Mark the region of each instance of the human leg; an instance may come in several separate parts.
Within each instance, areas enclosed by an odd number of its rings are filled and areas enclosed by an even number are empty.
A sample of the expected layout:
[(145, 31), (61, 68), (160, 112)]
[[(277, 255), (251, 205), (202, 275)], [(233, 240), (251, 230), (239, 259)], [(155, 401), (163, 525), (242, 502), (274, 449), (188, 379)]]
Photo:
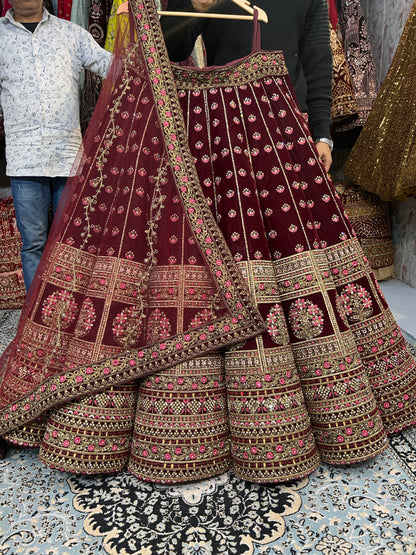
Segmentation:
[(34, 276), (46, 243), (48, 228), (48, 212), (51, 199), (51, 192), (48, 178), (40, 177), (22, 177), (11, 177), (11, 187), (16, 216), (17, 225), (22, 239), (22, 244), (21, 255), (24, 279), (26, 290), (28, 290)]
[(59, 176), (50, 179), (50, 183), (52, 199), (52, 211), (54, 217), (60, 201), (67, 179), (68, 178)]

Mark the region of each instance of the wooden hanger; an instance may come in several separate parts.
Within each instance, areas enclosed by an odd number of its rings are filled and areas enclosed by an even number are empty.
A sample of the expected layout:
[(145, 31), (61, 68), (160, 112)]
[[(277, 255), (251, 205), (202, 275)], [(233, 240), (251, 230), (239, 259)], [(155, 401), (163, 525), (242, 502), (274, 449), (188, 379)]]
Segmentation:
[[(258, 20), (263, 22), (268, 23), (268, 17), (266, 12), (258, 7), (254, 5), (253, 7), (251, 6), (249, 1), (247, 0), (231, 0), (233, 3), (237, 5), (245, 11), (249, 13), (253, 16), (254, 16), (254, 11), (257, 10), (258, 14)], [(252, 20), (254, 18), (252, 17), (251, 17)]]
[[(222, 19), (245, 20), (253, 20), (255, 9), (258, 13), (258, 20), (267, 23), (268, 21), (268, 17), (265, 11), (255, 6), (251, 6), (249, 0), (230, 0), (245, 11), (252, 14), (248, 16), (235, 14), (226, 14), (207, 12), (195, 12), (173, 11), (158, 11), (158, 14), (162, 16), (190, 17)], [(124, 2), (117, 10), (117, 14), (126, 13), (128, 10), (128, 2)]]
[(258, 10), (258, 20), (267, 23), (268, 21), (268, 17), (265, 11), (255, 6), (252, 7), (248, 0), (230, 0), (235, 4), (245, 11), (252, 15), (248, 16), (233, 14), (226, 14), (207, 12), (183, 12), (179, 11), (175, 12), (169, 11), (158, 11), (159, 15), (176, 16), (191, 17), (220, 19), (247, 20), (252, 20), (254, 15), (254, 10)]

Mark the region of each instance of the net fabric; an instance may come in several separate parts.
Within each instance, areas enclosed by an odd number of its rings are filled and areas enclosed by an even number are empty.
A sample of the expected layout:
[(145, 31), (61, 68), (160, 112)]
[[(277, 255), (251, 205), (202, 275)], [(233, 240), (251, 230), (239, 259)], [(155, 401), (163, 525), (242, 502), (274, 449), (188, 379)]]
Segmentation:
[[(84, 150), (80, 152), (73, 175), (68, 181), (39, 269), (32, 284), (16, 337), (1, 359), (2, 433), (16, 439), (16, 429), (33, 421), (50, 409), (70, 400), (136, 380), (143, 376), (256, 334), (264, 325), (202, 195), (181, 125), (181, 113), (175, 102), (172, 85), (164, 82), (163, 72), (159, 69), (151, 80), (149, 74), (150, 55), (140, 46), (149, 38), (142, 34), (137, 41), (133, 21), (128, 30), (132, 36), (119, 38), (112, 67), (84, 141)], [(148, 8), (150, 25), (159, 25), (154, 6)], [(157, 67), (168, 66), (166, 55)], [(164, 54), (163, 39), (159, 38), (159, 50)], [(152, 46), (155, 63), (160, 52)]]
[[(122, 61), (113, 65), (114, 74), (90, 129), (80, 171), (65, 191), (67, 198), (33, 287), (18, 337), (1, 361), (6, 368), (2, 385), (11, 402), (0, 412), (3, 433), (16, 442), (34, 441), (36, 417), (48, 411), (40, 457), (51, 466), (79, 472), (110, 472), (126, 466), (143, 479), (162, 482), (181, 482), (214, 475), (231, 466), (240, 477), (259, 482), (285, 481), (310, 473), (322, 460), (339, 465), (369, 459), (387, 446), (386, 435), (415, 422), (416, 367), (320, 161), (304, 118), (298, 109), (281, 52), (257, 52), (225, 67), (196, 70), (170, 66), (152, 0), (131, 3), (138, 40), (128, 43)], [(26, 387), (27, 395), (15, 399), (17, 383)], [(69, 336), (68, 348), (60, 353), (59, 346)], [(69, 357), (58, 361), (55, 353)]]

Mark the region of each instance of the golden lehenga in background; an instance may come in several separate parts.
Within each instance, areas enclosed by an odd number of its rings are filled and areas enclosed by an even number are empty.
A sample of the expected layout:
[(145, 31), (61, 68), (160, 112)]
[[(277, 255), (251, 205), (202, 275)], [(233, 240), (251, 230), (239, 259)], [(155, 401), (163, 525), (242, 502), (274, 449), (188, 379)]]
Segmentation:
[(411, 10), (390, 68), (384, 81), (365, 125), (345, 165), (345, 172), (354, 182), (366, 190), (377, 194), (382, 199), (388, 201), (403, 201), (416, 195), (416, 22), (416, 3)]
[[(370, 85), (376, 81), (367, 80), (367, 73), (371, 75), (374, 69), (374, 64), (366, 30), (362, 22), (357, 8), (349, 7), (356, 16), (352, 19), (352, 23), (358, 34), (363, 33), (361, 57), (350, 57), (350, 64), (355, 64), (354, 69), (355, 83), (368, 83), (370, 89), (365, 103), (361, 102), (359, 110), (356, 98), (356, 92), (349, 71), (349, 65), (345, 56), (344, 48), (336, 32), (340, 34), (337, 9), (335, 0), (328, 0), (329, 11), (331, 16), (331, 44), (333, 55), (333, 79), (331, 113), (335, 143), (343, 144), (343, 134), (340, 129), (356, 125), (362, 125), (368, 115), (374, 91)], [(394, 250), (391, 233), (389, 206), (376, 195), (368, 192), (353, 184), (345, 176), (342, 169), (338, 166), (338, 171), (334, 170), (336, 177), (336, 187), (341, 197), (342, 202), (355, 232), (374, 272), (377, 280), (384, 280), (394, 277)], [(334, 158), (334, 165), (339, 166), (343, 163), (342, 149), (337, 149)], [(351, 18), (350, 11), (343, 19), (344, 26)], [(345, 33), (351, 39), (352, 34)], [(362, 62), (368, 57), (367, 63)], [(364, 91), (360, 90), (362, 98)]]
[(395, 252), (391, 235), (390, 211), (388, 203), (381, 200), (378, 196), (351, 184), (335, 183), (335, 187), (340, 194), (343, 205), (370, 265), (378, 281), (394, 278), (395, 273), (394, 260)]

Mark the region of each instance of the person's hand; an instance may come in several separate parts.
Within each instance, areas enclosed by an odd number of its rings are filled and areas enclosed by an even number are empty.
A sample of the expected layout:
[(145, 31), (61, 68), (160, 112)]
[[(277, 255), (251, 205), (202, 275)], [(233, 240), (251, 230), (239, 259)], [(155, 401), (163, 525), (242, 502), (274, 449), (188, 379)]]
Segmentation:
[(328, 144), (323, 142), (317, 142), (316, 145), (319, 157), (324, 166), (326, 171), (327, 171), (328, 173), (332, 163), (332, 157), (331, 150)]
[(117, 10), (117, 15), (125, 13), (128, 13), (128, 1), (126, 1), (122, 3)]
[(206, 11), (212, 7), (217, 3), (217, 0), (191, 0), (191, 2), (195, 10), (200, 12), (204, 12)]

